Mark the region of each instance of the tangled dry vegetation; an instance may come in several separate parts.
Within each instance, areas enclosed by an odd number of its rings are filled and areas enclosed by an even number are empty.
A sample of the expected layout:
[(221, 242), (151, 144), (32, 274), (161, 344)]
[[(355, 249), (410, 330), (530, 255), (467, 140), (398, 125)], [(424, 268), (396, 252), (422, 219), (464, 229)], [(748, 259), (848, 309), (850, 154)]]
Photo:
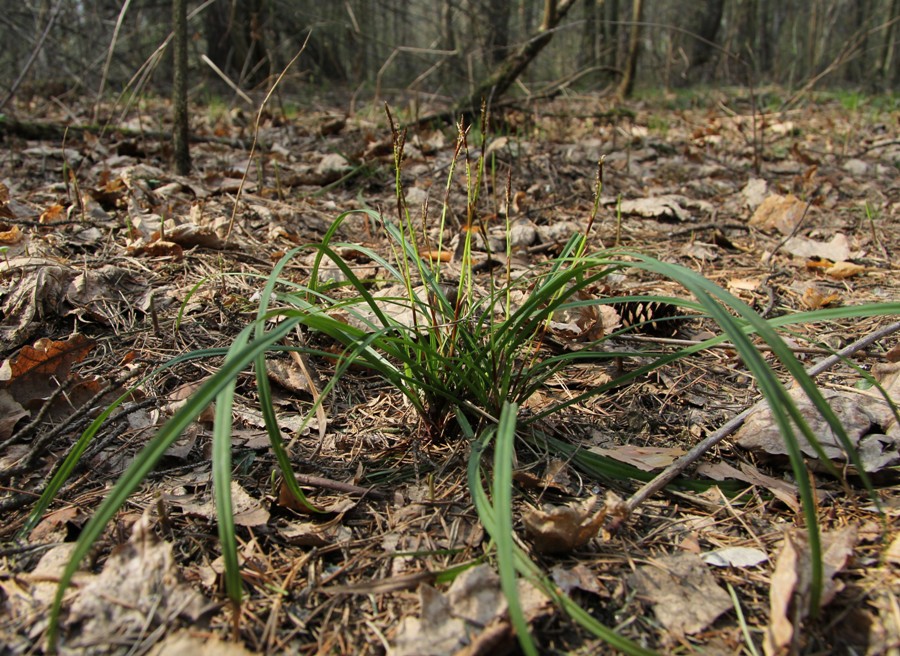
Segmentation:
[[(33, 140), (7, 132), (0, 170), (0, 312), (4, 363), (0, 390), (0, 508), (0, 592), (2, 653), (40, 653), (56, 582), (84, 523), (140, 449), (221, 363), (222, 352), (180, 363), (147, 380), (141, 377), (179, 354), (227, 347), (255, 316), (258, 296), (276, 261), (291, 247), (319, 241), (340, 213), (366, 207), (389, 216), (396, 212), (391, 132), (375, 110), (368, 116), (310, 109), (297, 116), (263, 114), (256, 154), (247, 162), (254, 119), (212, 110), (194, 117), (193, 176), (171, 174), (168, 143), (140, 134), (168, 111), (149, 100), (140, 113), (100, 136), (87, 130), (62, 139)], [(324, 513), (310, 515), (279, 482), (250, 372), (239, 377), (233, 423), (232, 487), (245, 601), (239, 619), (223, 600), (222, 567), (211, 484), (210, 413), (191, 424), (103, 534), (65, 599), (61, 648), (68, 653), (171, 653), (162, 649), (205, 649), (259, 652), (392, 654), (501, 653), (516, 647), (484, 529), (473, 507), (466, 470), (470, 441), (433, 438), (397, 391), (366, 369), (347, 369), (310, 422), (307, 412), (335, 370), (335, 359), (285, 354), (268, 358), (277, 418), (301, 487)], [(489, 240), (509, 236), (517, 262), (539, 263), (553, 257), (592, 217), (595, 163), (605, 156), (604, 186), (592, 235), (598, 247), (620, 246), (693, 268), (767, 316), (900, 299), (894, 255), (900, 252), (899, 112), (882, 98), (852, 109), (826, 98), (789, 111), (754, 114), (738, 92), (706, 99), (701, 106), (661, 100), (608, 114), (597, 98), (574, 97), (503, 112), (488, 144), (480, 213)], [(638, 645), (664, 653), (896, 653), (900, 646), (900, 496), (895, 489), (900, 432), (889, 406), (848, 362), (820, 374), (817, 382), (854, 436), (882, 511), (835, 447), (825, 450), (845, 476), (831, 476), (818, 454), (807, 453), (825, 550), (825, 587), (818, 616), (808, 615), (810, 565), (794, 477), (777, 434), (761, 412), (704, 457), (680, 483), (617, 518), (615, 496), (627, 499), (639, 482), (590, 478), (569, 459), (521, 440), (513, 473), (515, 536), (553, 581), (591, 615)], [(649, 478), (759, 399), (751, 377), (727, 343), (569, 407), (542, 425), (554, 439)], [(581, 363), (530, 396), (521, 411), (532, 414), (643, 363), (634, 351), (660, 352), (709, 337), (714, 325), (687, 317), (672, 337), (637, 330), (608, 341), (624, 357)], [(436, 215), (453, 156), (454, 130), (424, 128), (409, 132), (401, 175), (404, 196), (414, 216)], [(533, 590), (522, 590), (519, 599), (541, 653), (604, 653), (613, 651)], [(896, 315), (791, 326), (790, 343), (805, 366), (896, 321)], [(26, 538), (19, 534), (48, 479), (82, 432), (117, 397), (140, 380), (127, 402), (106, 419), (51, 508)], [(851, 356), (897, 401), (897, 338), (889, 334)], [(685, 294), (671, 283), (629, 271), (595, 293), (622, 296)], [(338, 237), (390, 257), (381, 228), (362, 212), (345, 219)], [(569, 350), (619, 316), (560, 328), (545, 347)], [(448, 194), (450, 233), (466, 223), (466, 184), (454, 179)], [(360, 278), (379, 279), (377, 262), (347, 247), (343, 252)], [(291, 261), (282, 275), (303, 283), (313, 265), (314, 254)], [(563, 513), (562, 533), (581, 533), (584, 541), (544, 535), (534, 525), (554, 524)]]

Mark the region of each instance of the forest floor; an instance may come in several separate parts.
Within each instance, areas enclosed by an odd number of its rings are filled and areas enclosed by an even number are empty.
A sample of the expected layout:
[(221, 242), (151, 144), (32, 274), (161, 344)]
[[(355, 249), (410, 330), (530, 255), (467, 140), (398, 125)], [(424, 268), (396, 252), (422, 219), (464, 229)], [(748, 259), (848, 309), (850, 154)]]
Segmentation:
[[(194, 174), (175, 176), (170, 144), (154, 134), (167, 129), (165, 102), (147, 101), (125, 113), (102, 109), (120, 129), (27, 139), (6, 128), (0, 160), (0, 405), (0, 654), (42, 653), (50, 603), (73, 542), (111, 486), (175, 408), (215, 371), (222, 358), (186, 361), (146, 381), (140, 378), (179, 353), (228, 345), (254, 317), (258, 294), (278, 257), (293, 247), (318, 240), (341, 213), (366, 207), (394, 216), (397, 210), (391, 134), (382, 111), (315, 108), (287, 118), (277, 107), (262, 115), (253, 159), (248, 158), (256, 116), (210, 107), (192, 116)], [(211, 482), (210, 425), (192, 424), (109, 526), (67, 595), (62, 614), (62, 653), (498, 654), (517, 650), (492, 567), (472, 567), (450, 585), (442, 575), (459, 566), (492, 563), (465, 479), (469, 444), (424, 439), (412, 410), (397, 392), (367, 371), (347, 371), (324, 404), (325, 413), (301, 429), (312, 398), (333, 373), (333, 363), (272, 358), (277, 412), (300, 482), (325, 516), (304, 515), (280, 492), (250, 373), (238, 382), (233, 441), (233, 487), (246, 601), (237, 623), (225, 599)], [(491, 139), (479, 212), (491, 231), (503, 236), (505, 215), (525, 231), (517, 256), (537, 262), (553, 256), (570, 235), (584, 230), (591, 215), (597, 163), (605, 155), (601, 203), (592, 238), (595, 247), (619, 245), (691, 267), (768, 316), (838, 305), (900, 300), (900, 140), (900, 108), (890, 99), (822, 95), (779, 112), (770, 95), (755, 112), (745, 90), (686, 100), (659, 98), (617, 111), (595, 96), (574, 96), (504, 111)], [(898, 653), (900, 646), (900, 504), (897, 424), (891, 418), (861, 429), (860, 437), (883, 433), (869, 462), (883, 516), (857, 477), (813, 473), (820, 525), (828, 547), (824, 604), (817, 618), (804, 615), (809, 576), (793, 473), (773, 444), (741, 443), (741, 433), (714, 448), (690, 476), (736, 484), (740, 491), (670, 489), (651, 498), (620, 526), (563, 555), (539, 554), (516, 523), (517, 537), (561, 589), (617, 633), (659, 653)], [(709, 350), (572, 408), (551, 427), (557, 438), (654, 473), (760, 398), (734, 350)], [(415, 214), (429, 198), (428, 221), (436, 225), (457, 137), (452, 127), (409, 130), (401, 178), (405, 196)], [(610, 488), (561, 460), (523, 446), (516, 463), (515, 518), (527, 507), (583, 501)], [(98, 431), (49, 511), (27, 538), (18, 534), (52, 473), (84, 430), (115, 397), (140, 380), (126, 411), (115, 411)], [(527, 613), (541, 653), (613, 653), (554, 606), (537, 600)], [(798, 326), (790, 340), (804, 366), (897, 320), (896, 316)], [(63, 125), (90, 124), (91, 108), (34, 102), (14, 108), (17, 118)], [(856, 366), (887, 371), (884, 386), (896, 393), (897, 334), (854, 354)], [(340, 238), (389, 254), (385, 239), (361, 213), (342, 226)], [(606, 364), (580, 366), (545, 394), (564, 395), (607, 378)], [(822, 390), (857, 394), (861, 372), (842, 363), (816, 378)], [(664, 281), (625, 275), (609, 293), (686, 295)], [(621, 338), (620, 348), (669, 349), (679, 345), (651, 334)], [(465, 216), (465, 181), (457, 174), (449, 194), (452, 224)], [(688, 341), (708, 336), (713, 325), (687, 319), (674, 337)], [(299, 258), (285, 272), (296, 281), (308, 276), (311, 259)], [(614, 491), (627, 498), (640, 484), (621, 480)], [(477, 128), (470, 133), (470, 159), (477, 151)]]

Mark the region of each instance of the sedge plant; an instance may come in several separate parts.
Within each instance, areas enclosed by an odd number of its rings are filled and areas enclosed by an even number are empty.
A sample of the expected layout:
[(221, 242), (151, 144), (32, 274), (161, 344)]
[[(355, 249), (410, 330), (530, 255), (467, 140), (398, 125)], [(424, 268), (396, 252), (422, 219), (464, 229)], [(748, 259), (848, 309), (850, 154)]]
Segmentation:
[[(192, 358), (223, 357), (222, 364), (137, 456), (82, 531), (71, 560), (61, 577), (51, 616), (50, 641), (54, 644), (63, 594), (80, 563), (109, 522), (177, 438), (211, 401), (217, 401), (212, 456), (218, 531), (226, 568), (225, 585), (237, 621), (243, 593), (231, 509), (231, 431), (235, 384), (240, 374), (253, 366), (270, 443), (286, 483), (299, 500), (307, 503), (293, 477), (289, 453), (281, 438), (266, 372), (266, 355), (283, 349), (335, 360), (335, 372), (309, 410), (310, 419), (351, 366), (362, 366), (384, 378), (403, 396), (419, 419), (418, 437), (430, 440), (469, 439), (469, 487), (479, 516), (490, 536), (517, 636), (525, 653), (537, 653), (516, 596), (515, 578), (524, 576), (550, 596), (573, 620), (626, 654), (649, 653), (602, 625), (558, 590), (512, 539), (511, 463), (517, 439), (531, 440), (571, 458), (582, 470), (601, 478), (633, 478), (638, 470), (612, 463), (548, 434), (544, 427), (563, 410), (683, 358), (694, 356), (727, 340), (733, 344), (769, 404), (785, 440), (800, 493), (813, 561), (812, 609), (817, 609), (822, 587), (822, 561), (815, 503), (797, 437), (801, 435), (821, 453), (818, 440), (753, 340), (763, 340), (824, 416), (862, 475), (863, 468), (839, 420), (777, 331), (793, 324), (900, 313), (900, 302), (844, 307), (765, 320), (743, 302), (694, 271), (622, 248), (592, 250), (590, 233), (599, 205), (601, 174), (597, 176), (594, 208), (583, 233), (572, 235), (555, 258), (515, 274), (508, 264), (482, 274), (476, 273), (475, 242), (490, 244), (488, 227), (479, 219), (478, 202), (484, 175), (484, 155), (470, 156), (466, 127), (461, 123), (436, 226), (429, 226), (427, 205), (419, 217), (405, 205), (401, 176), (405, 135), (393, 126), (396, 211), (391, 219), (367, 207), (338, 216), (321, 240), (286, 253), (265, 281), (256, 318), (225, 348), (187, 353), (166, 364), (166, 368)], [(672, 352), (607, 352), (604, 341), (616, 335), (602, 335), (582, 349), (558, 352), (547, 349), (555, 317), (570, 314), (590, 317), (600, 306), (632, 298), (602, 298), (593, 291), (613, 274), (633, 268), (678, 282), (692, 298), (653, 296), (642, 300), (672, 304), (683, 313), (707, 317), (720, 327), (718, 336)], [(526, 414), (517, 409), (556, 376), (581, 362), (636, 356), (646, 363), (603, 384)], [(128, 397), (126, 393), (84, 432), (40, 498), (25, 530), (35, 526), (110, 413)], [(338, 239), (346, 220), (359, 213), (376, 226), (388, 244), (387, 251)], [(459, 244), (449, 244), (451, 192), (460, 166), (467, 194)], [(296, 257), (313, 253), (309, 279), (304, 284), (281, 277), (285, 267)], [(381, 273), (376, 281), (361, 278), (342, 252), (368, 258)], [(301, 345), (288, 339), (300, 328), (332, 341), (338, 349)], [(459, 267), (452, 276), (441, 262), (450, 250), (458, 257)], [(487, 467), (481, 456), (492, 442), (494, 451), (493, 467)], [(325, 281), (324, 268), (340, 271), (340, 281)], [(506, 263), (512, 260), (508, 223)], [(485, 492), (484, 475), (493, 481)]]

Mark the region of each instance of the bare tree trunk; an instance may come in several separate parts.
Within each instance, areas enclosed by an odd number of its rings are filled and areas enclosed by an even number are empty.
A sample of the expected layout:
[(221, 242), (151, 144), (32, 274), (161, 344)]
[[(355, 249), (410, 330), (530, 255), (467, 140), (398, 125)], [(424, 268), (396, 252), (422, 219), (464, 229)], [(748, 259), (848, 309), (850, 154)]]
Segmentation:
[(452, 51), (456, 49), (456, 41), (455, 32), (453, 24), (453, 4), (452, 0), (443, 0), (440, 7), (440, 13), (439, 18), (441, 25), (441, 38), (440, 45), (443, 50)]
[(844, 79), (849, 83), (867, 82), (872, 83), (869, 73), (877, 71), (877, 65), (871, 65), (869, 60), (868, 33), (866, 26), (869, 21), (869, 7), (870, 3), (866, 0), (857, 0), (852, 9), (853, 13), (852, 19), (855, 31), (864, 34), (860, 45), (861, 55), (852, 60), (843, 70)]
[(577, 0), (545, 0), (545, 10), (543, 22), (536, 33), (499, 63), (491, 74), (479, 85), (469, 97), (457, 105), (453, 114), (463, 113), (470, 116), (478, 114), (483, 100), (490, 104), (497, 101), (509, 88), (532, 61), (552, 39), (553, 31)]
[(578, 58), (579, 63), (582, 68), (595, 67), (599, 65), (598, 58), (598, 30), (597, 11), (599, 6), (596, 0), (586, 0), (583, 5), (584, 11), (584, 26), (581, 38), (581, 47)]
[(272, 72), (272, 65), (267, 51), (266, 30), (270, 18), (269, 9), (270, 3), (259, 0), (243, 0), (239, 2), (215, 2), (204, 11), (209, 58), (240, 86), (261, 84), (266, 81)]
[(619, 56), (619, 0), (607, 0), (604, 4), (604, 20), (603, 22), (604, 40), (607, 45), (604, 65), (610, 68), (618, 68), (620, 63)]
[(706, 0), (705, 9), (701, 15), (699, 25), (695, 26), (696, 35), (691, 52), (690, 71), (702, 70), (705, 65), (709, 63), (715, 50), (716, 40), (722, 20), (724, 8), (724, 0)]
[(768, 76), (772, 70), (774, 52), (777, 41), (777, 29), (773, 26), (778, 24), (777, 14), (783, 10), (783, 3), (778, 0), (775, 0), (774, 6), (770, 6), (770, 0), (759, 0), (757, 15), (757, 32), (756, 43), (758, 54), (756, 73), (762, 76)]
[(511, 3), (507, 0), (490, 0), (488, 7), (488, 27), (486, 43), (487, 54), (491, 65), (495, 66), (502, 62), (506, 55), (509, 44), (509, 22), (511, 10)]
[(623, 100), (631, 95), (633, 91), (636, 71), (640, 48), (640, 39), (642, 28), (643, 3), (642, 0), (633, 0), (632, 5), (632, 23), (629, 41), (629, 48), (622, 79), (621, 79), (616, 92), (616, 96), (619, 101)]
[(172, 17), (174, 37), (173, 42), (173, 131), (174, 151), (176, 170), (179, 175), (186, 175), (190, 173), (191, 163), (189, 148), (187, 92), (187, 17), (186, 0), (172, 0), (173, 13)]
[(898, 76), (896, 69), (893, 69), (891, 65), (894, 55), (894, 36), (898, 18), (900, 18), (900, 0), (893, 0), (890, 6), (889, 12), (886, 18), (885, 22), (888, 26), (883, 43), (879, 66), (880, 81), (884, 90), (888, 90), (892, 82), (892, 77), (897, 80)]

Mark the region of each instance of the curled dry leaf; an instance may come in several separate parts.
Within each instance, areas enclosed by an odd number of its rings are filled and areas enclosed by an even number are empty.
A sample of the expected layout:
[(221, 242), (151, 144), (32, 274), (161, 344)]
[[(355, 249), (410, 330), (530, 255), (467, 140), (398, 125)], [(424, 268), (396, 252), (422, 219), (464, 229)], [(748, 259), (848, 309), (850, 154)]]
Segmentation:
[[(179, 386), (171, 391), (166, 398), (167, 402), (163, 409), (166, 414), (170, 416), (176, 413), (184, 407), (198, 389), (209, 379), (207, 378), (201, 380), (189, 382)], [(196, 420), (197, 422), (205, 424), (212, 424), (215, 417), (215, 404), (211, 403), (201, 411)]]
[(597, 496), (593, 495), (576, 504), (565, 506), (546, 505), (543, 509), (528, 509), (522, 514), (526, 533), (533, 543), (536, 550), (542, 553), (555, 554), (568, 553), (585, 545), (597, 535), (616, 495), (608, 493), (605, 505), (597, 509)]
[(834, 261), (817, 256), (813, 256), (806, 261), (806, 269), (811, 271), (828, 269), (834, 265)]
[(566, 594), (570, 594), (577, 589), (607, 598), (609, 594), (599, 581), (597, 575), (584, 565), (580, 564), (573, 567), (566, 567), (558, 563), (551, 568), (550, 575), (555, 584)]
[(0, 441), (5, 441), (13, 434), (16, 424), (23, 418), (30, 416), (30, 413), (5, 390), (0, 388)]
[(748, 292), (756, 291), (760, 286), (760, 280), (749, 278), (732, 278), (728, 283), (728, 290), (733, 293), (744, 291), (750, 291)]
[(23, 407), (33, 409), (38, 407), (58, 388), (62, 381), (67, 381), (84, 386), (91, 381), (84, 381), (71, 374), (72, 367), (83, 360), (94, 347), (95, 342), (81, 334), (77, 334), (64, 341), (56, 341), (45, 338), (39, 340), (32, 346), (24, 346), (15, 359), (5, 360), (0, 365), (0, 389), (6, 389), (14, 400)]
[(313, 522), (292, 522), (285, 526), (278, 528), (278, 533), (292, 545), (297, 545), (321, 548), (335, 544), (352, 540), (353, 535), (350, 529), (339, 521), (330, 521), (324, 524)]
[(897, 344), (887, 352), (884, 356), (887, 361), (891, 363), (895, 363), (900, 362), (900, 344)]
[(631, 200), (624, 200), (619, 204), (622, 215), (632, 215), (664, 221), (682, 222), (691, 220), (691, 215), (684, 207), (689, 201), (683, 196), (671, 194), (648, 198), (639, 198)]
[(563, 460), (551, 458), (542, 477), (530, 471), (518, 470), (513, 473), (514, 480), (520, 485), (533, 490), (538, 490), (542, 493), (549, 489), (561, 494), (570, 494), (568, 487), (571, 481), (567, 471), (567, 463)]
[[(566, 309), (554, 313), (553, 318), (549, 323), (549, 327), (555, 336), (564, 341), (596, 341), (611, 333), (621, 325), (621, 318), (618, 311), (610, 305), (586, 305), (578, 307)], [(579, 292), (574, 296), (578, 301), (593, 300), (592, 296), (583, 292)]]
[[(791, 653), (794, 634), (799, 627), (793, 623), (803, 621), (809, 610), (808, 598), (812, 579), (812, 566), (807, 537), (803, 531), (786, 532), (771, 578), (770, 595), (770, 620), (764, 636), (764, 646), (767, 656), (774, 656)], [(846, 565), (858, 540), (856, 527), (852, 525), (839, 530), (822, 534), (824, 583), (820, 606), (828, 604), (843, 587), (842, 583), (834, 578)]]
[(269, 359), (266, 363), (266, 372), (270, 380), (276, 383), (285, 389), (291, 392), (308, 396), (310, 392), (309, 386), (310, 384), (305, 372), (295, 363), (282, 360)]
[(751, 209), (755, 209), (765, 201), (767, 190), (767, 184), (765, 180), (760, 178), (751, 178), (741, 191), (745, 204)]
[(840, 300), (840, 295), (836, 293), (825, 295), (821, 293), (814, 287), (810, 286), (805, 289), (801, 298), (801, 302), (807, 309), (814, 310), (833, 305), (839, 304)]
[(0, 218), (16, 218), (14, 213), (8, 206), (10, 200), (9, 189), (4, 183), (0, 182)]
[(40, 214), (39, 223), (44, 224), (51, 224), (66, 220), (65, 207), (59, 204), (54, 204), (49, 207), (43, 212)]
[(865, 272), (866, 268), (863, 266), (846, 261), (839, 261), (832, 266), (825, 269), (825, 274), (832, 278), (841, 280), (859, 275)]
[[(900, 430), (890, 405), (879, 392), (824, 389), (822, 394), (844, 427), (851, 443), (858, 452), (863, 466), (868, 473), (880, 471), (900, 461)], [(735, 442), (743, 448), (759, 453), (777, 456), (787, 455), (787, 448), (767, 403), (763, 403), (746, 418), (743, 426), (735, 434)], [(817, 438), (824, 453), (833, 461), (845, 462), (847, 457), (839, 440), (802, 389), (795, 387), (788, 392), (795, 404)], [(900, 369), (894, 365), (880, 365), (873, 368), (873, 372), (881, 381), (882, 387), (895, 404), (900, 395)], [(813, 460), (819, 455), (805, 438), (798, 434), (797, 438), (801, 450)]]
[(886, 551), (884, 555), (885, 561), (894, 565), (900, 566), (900, 534), (896, 535)]
[(197, 246), (214, 250), (220, 250), (225, 248), (225, 242), (215, 233), (211, 227), (186, 223), (177, 226), (166, 231), (164, 238), (184, 248), (189, 248)]
[(23, 234), (20, 228), (15, 225), (8, 225), (4, 223), (0, 223), (0, 244), (14, 244), (19, 242), (23, 238)]
[(696, 470), (696, 474), (710, 477), (715, 480), (740, 480), (766, 489), (775, 497), (781, 501), (795, 512), (800, 512), (801, 508), (798, 498), (798, 493), (795, 485), (784, 480), (765, 475), (749, 463), (741, 463), (740, 470), (722, 461), (721, 461), (714, 463), (701, 463)]
[(774, 229), (784, 235), (790, 235), (799, 224), (806, 211), (807, 204), (791, 194), (784, 196), (773, 194), (768, 197), (758, 206), (750, 220), (749, 224), (762, 230), (770, 230)]
[(176, 260), (181, 260), (183, 257), (183, 250), (181, 246), (173, 242), (161, 240), (150, 243), (146, 243), (140, 240), (126, 249), (131, 255), (145, 255), (151, 257), (171, 257)]

